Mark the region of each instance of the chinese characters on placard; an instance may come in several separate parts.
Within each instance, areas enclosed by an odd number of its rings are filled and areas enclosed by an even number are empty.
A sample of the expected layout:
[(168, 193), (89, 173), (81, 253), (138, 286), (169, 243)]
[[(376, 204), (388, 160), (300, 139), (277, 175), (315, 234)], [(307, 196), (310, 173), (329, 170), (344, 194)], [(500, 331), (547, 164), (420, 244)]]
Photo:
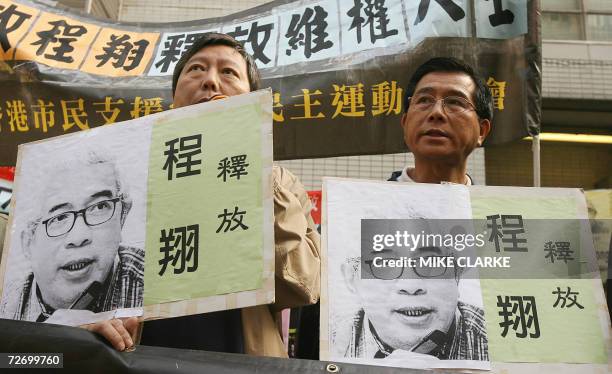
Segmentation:
[(501, 334), (502, 338), (507, 336), (511, 327), (517, 338), (540, 338), (540, 331), (537, 308), (536, 301), (534, 296), (505, 296), (497, 295), (497, 301), (498, 313), (502, 321), (498, 324), (502, 329)]
[(202, 153), (202, 134), (172, 139), (165, 143), (166, 147), (164, 154), (167, 158), (162, 170), (167, 171), (167, 177), (168, 181), (175, 179), (201, 174), (200, 166), (202, 162), (200, 154)]
[(160, 241), (160, 252), (164, 255), (159, 261), (160, 269), (158, 275), (163, 276), (169, 263), (172, 266), (174, 274), (180, 274), (185, 271), (190, 272), (195, 272), (198, 267), (199, 239), (199, 224), (182, 227), (170, 228), (161, 230)]
[[(500, 334), (504, 338), (512, 334), (517, 338), (529, 338), (536, 339), (541, 338), (542, 334), (538, 317), (538, 309), (535, 296), (503, 295), (497, 295), (497, 304), (499, 320)], [(578, 297), (580, 293), (572, 290), (570, 286), (560, 287), (558, 285), (552, 293), (556, 298), (551, 307), (555, 309), (570, 309), (583, 310), (584, 306), (579, 302)]]
[(500, 249), (503, 244), (504, 251), (515, 252), (527, 252), (528, 248), (526, 247), (527, 239), (523, 237), (525, 230), (523, 224), (523, 219), (521, 215), (501, 215), (497, 214), (493, 215), (487, 216), (487, 229), (490, 230), (489, 241), (494, 243), (495, 245), (496, 252), (500, 252)]
[(574, 252), (571, 248), (571, 243), (567, 241), (549, 241), (544, 244), (544, 251), (546, 254), (544, 258), (549, 259), (552, 264), (556, 261), (563, 261), (566, 265), (570, 261), (574, 260), (573, 254)]
[[(201, 231), (198, 222), (187, 226), (166, 228), (160, 230), (159, 251), (163, 256), (159, 261), (159, 267), (158, 275), (163, 276), (170, 265), (173, 269), (173, 274), (180, 274), (184, 272), (195, 272), (198, 268), (199, 247)], [(165, 180), (169, 182), (205, 175), (206, 170), (202, 169), (204, 143), (202, 134), (194, 134), (186, 136), (170, 139), (164, 142), (164, 163), (161, 171), (165, 173)], [(248, 154), (226, 156), (218, 162), (216, 178), (219, 183), (238, 183), (249, 175), (248, 168)], [(222, 234), (250, 229), (247, 223), (247, 210), (241, 210), (237, 205), (230, 208), (224, 208), (222, 212), (216, 215), (219, 224), (214, 234)]]

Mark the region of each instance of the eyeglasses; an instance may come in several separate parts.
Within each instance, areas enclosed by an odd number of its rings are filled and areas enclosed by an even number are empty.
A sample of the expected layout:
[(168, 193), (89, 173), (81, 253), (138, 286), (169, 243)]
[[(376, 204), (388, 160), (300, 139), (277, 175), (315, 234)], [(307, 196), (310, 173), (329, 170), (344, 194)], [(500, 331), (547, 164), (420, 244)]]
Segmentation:
[(442, 100), (442, 106), (446, 113), (461, 113), (470, 110), (475, 110), (475, 106), (468, 100), (464, 98), (456, 96), (448, 96), (441, 99), (438, 99), (431, 95), (423, 94), (409, 97), (410, 107), (418, 111), (429, 111), (438, 101)]
[[(446, 274), (448, 267), (444, 266), (435, 266), (436, 264), (445, 263), (447, 261), (435, 261), (439, 258), (444, 258), (445, 259), (450, 256), (424, 256), (415, 258), (415, 267), (410, 267), (419, 278), (441, 278)], [(373, 260), (366, 260), (365, 263), (369, 265), (370, 272), (374, 278), (384, 280), (394, 280), (402, 277), (404, 269), (404, 266), (396, 267), (384, 266), (384, 267), (373, 266)], [(384, 259), (396, 260), (396, 258), (391, 257)], [(406, 278), (410, 278), (408, 275)]]
[(82, 215), (85, 223), (89, 226), (93, 226), (100, 225), (108, 221), (113, 217), (116, 207), (116, 203), (123, 199), (120, 197), (99, 201), (86, 207), (83, 209), (76, 211), (66, 211), (47, 219), (41, 222), (45, 225), (47, 235), (50, 237), (57, 237), (65, 234), (71, 231), (74, 226), (76, 219), (79, 215)]

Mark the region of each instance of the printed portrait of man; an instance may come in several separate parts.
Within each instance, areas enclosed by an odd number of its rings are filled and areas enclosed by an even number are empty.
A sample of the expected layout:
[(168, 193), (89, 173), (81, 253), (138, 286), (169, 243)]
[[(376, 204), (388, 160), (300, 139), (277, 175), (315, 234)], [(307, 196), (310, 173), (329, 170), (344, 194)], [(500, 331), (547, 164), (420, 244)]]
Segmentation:
[(47, 179), (39, 182), (45, 186), (39, 189), (41, 196), (31, 196), (36, 203), (28, 211), (31, 215), (12, 239), (20, 241), (23, 256), (29, 263), (31, 271), (18, 281), (6, 285), (0, 309), (2, 317), (7, 318), (41, 322), (47, 320), (57, 309), (85, 309), (96, 313), (116, 309), (142, 306), (144, 263), (144, 253), (142, 249), (122, 245), (122, 232), (124, 224), (132, 206), (132, 200), (113, 160), (101, 153), (88, 151), (62, 162), (58, 162), (46, 172)]
[[(442, 360), (467, 360), (488, 361), (488, 354), (486, 330), (483, 309), (460, 300), (460, 284), (463, 270), (448, 265), (447, 258), (453, 256), (453, 251), (445, 247), (427, 246), (411, 251), (384, 249), (365, 258), (350, 258), (342, 266), (342, 273), (348, 289), (360, 306), (350, 322), (350, 326), (345, 326), (342, 331), (336, 331), (337, 347), (343, 350), (337, 353), (345, 357), (374, 359), (397, 358), (409, 360), (416, 355), (429, 355)], [(402, 257), (414, 259), (414, 266), (382, 266), (382, 259), (397, 259)], [(440, 259), (436, 264), (419, 259)]]

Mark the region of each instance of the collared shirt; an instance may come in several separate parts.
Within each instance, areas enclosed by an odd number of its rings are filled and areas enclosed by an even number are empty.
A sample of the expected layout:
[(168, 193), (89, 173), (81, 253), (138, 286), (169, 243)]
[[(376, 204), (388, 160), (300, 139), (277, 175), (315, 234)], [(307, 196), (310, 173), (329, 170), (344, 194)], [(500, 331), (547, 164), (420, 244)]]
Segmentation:
[[(414, 168), (409, 167), (405, 167), (400, 171), (394, 171), (388, 180), (389, 181), (408, 182), (415, 183), (415, 182), (408, 174), (408, 170), (414, 170)], [(469, 186), (473, 185), (473, 181), (470, 175), (466, 173), (466, 177), (467, 179), (465, 185)]]
[[(97, 299), (93, 312), (100, 312), (123, 308), (141, 307), (143, 299), (144, 269), (144, 250), (132, 247), (119, 246), (111, 274), (105, 284), (106, 288), (104, 293)], [(0, 316), (4, 318), (31, 321), (44, 321), (55, 311), (41, 300), (36, 279), (31, 272), (21, 284), (11, 286), (2, 301), (0, 308)]]
[[(470, 304), (458, 303), (453, 324), (448, 332), (446, 341), (429, 354), (444, 360), (468, 360), (489, 361), (487, 339), (483, 310)], [(349, 343), (344, 353), (344, 357), (367, 358), (383, 358), (392, 353), (393, 349), (378, 338), (364, 311), (360, 310), (354, 317)]]

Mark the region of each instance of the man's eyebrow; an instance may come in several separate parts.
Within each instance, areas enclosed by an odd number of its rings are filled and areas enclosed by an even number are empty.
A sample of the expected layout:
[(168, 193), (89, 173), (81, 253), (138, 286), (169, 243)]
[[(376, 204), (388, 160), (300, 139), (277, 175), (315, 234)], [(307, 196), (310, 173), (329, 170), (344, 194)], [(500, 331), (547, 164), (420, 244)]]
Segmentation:
[[(230, 58), (224, 58), (222, 57), (218, 59), (218, 61), (222, 66), (225, 65), (229, 65), (234, 68), (238, 70), (241, 70), (241, 64), (236, 61), (236, 59)], [(244, 60), (244, 59), (241, 55), (238, 55), (241, 57), (238, 57)], [(246, 62), (245, 60), (245, 64), (246, 66)]]
[(433, 252), (439, 255), (444, 253), (443, 252), (440, 247), (434, 246), (430, 246), (428, 247), (422, 247), (417, 249), (417, 251), (422, 252)]
[(103, 190), (90, 195), (90, 199), (92, 199), (92, 200), (100, 197), (111, 198), (114, 196), (113, 191), (109, 190)]
[(48, 213), (52, 213), (58, 210), (65, 208), (70, 208), (73, 206), (69, 203), (62, 203), (54, 206), (49, 209)]
[(202, 56), (195, 56), (191, 58), (185, 63), (185, 67), (191, 66), (192, 65), (196, 63), (204, 63), (208, 62), (208, 59), (206, 57)]
[(380, 250), (372, 250), (371, 253), (390, 253), (395, 252), (391, 249), (387, 248), (384, 248)]
[[(230, 64), (239, 69), (240, 65), (234, 58), (217, 57), (217, 63), (221, 65), (226, 64)], [(197, 57), (190, 59), (185, 65), (186, 67), (191, 65), (194, 63), (205, 63), (209, 62), (209, 58), (205, 56), (197, 56)], [(245, 59), (240, 55), (239, 54), (240, 58)]]
[[(113, 191), (109, 190), (104, 190), (96, 192), (91, 195), (90, 195), (88, 200), (94, 200), (101, 197), (104, 198), (109, 198), (107, 199), (113, 198), (114, 194)], [(69, 203), (62, 203), (54, 206), (49, 209), (48, 213), (52, 213), (56, 211), (64, 208), (68, 208), (69, 209), (73, 207), (73, 205)]]
[(415, 95), (423, 93), (431, 93), (435, 90), (431, 87), (423, 87), (416, 91), (415, 91), (413, 95)]
[[(452, 89), (450, 89), (445, 91), (445, 96), (457, 96), (468, 99), (471, 99), (469, 95), (466, 95), (463, 91)], [(416, 91), (413, 96), (418, 94), (425, 93), (430, 94), (436, 91), (433, 87), (423, 87)]]

